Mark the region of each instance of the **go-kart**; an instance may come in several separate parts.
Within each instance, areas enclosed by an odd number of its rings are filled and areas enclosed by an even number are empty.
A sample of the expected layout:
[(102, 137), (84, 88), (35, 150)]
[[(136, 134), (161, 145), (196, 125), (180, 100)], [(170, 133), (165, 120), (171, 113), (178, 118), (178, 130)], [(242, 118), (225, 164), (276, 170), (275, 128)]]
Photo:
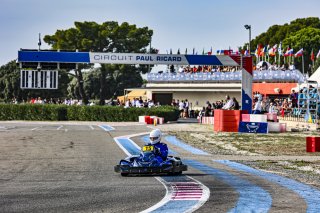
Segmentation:
[(127, 176), (131, 174), (160, 174), (177, 175), (181, 175), (183, 171), (187, 171), (187, 165), (184, 165), (179, 157), (169, 156), (164, 160), (160, 159), (160, 157), (156, 155), (157, 149), (153, 145), (149, 144), (142, 147), (140, 155), (133, 155), (121, 160), (119, 164), (114, 167), (114, 171), (121, 174), (123, 176)]

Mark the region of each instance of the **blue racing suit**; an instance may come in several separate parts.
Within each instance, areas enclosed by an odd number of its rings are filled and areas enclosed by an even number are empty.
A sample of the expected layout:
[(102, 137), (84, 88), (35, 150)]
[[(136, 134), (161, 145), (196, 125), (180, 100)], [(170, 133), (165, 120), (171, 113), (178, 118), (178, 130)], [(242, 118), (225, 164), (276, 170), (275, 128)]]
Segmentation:
[(159, 142), (159, 143), (154, 144), (154, 146), (156, 150), (155, 152), (156, 156), (160, 156), (164, 162), (167, 158), (168, 154), (168, 148), (166, 144), (164, 143)]
[[(150, 165), (148, 166), (159, 166), (167, 159), (168, 155), (168, 148), (166, 144), (160, 142), (152, 145), (154, 146), (154, 152), (153, 150), (152, 154), (145, 153), (141, 153), (139, 159), (139, 161), (146, 162), (150, 162)], [(152, 144), (146, 144), (147, 146)]]

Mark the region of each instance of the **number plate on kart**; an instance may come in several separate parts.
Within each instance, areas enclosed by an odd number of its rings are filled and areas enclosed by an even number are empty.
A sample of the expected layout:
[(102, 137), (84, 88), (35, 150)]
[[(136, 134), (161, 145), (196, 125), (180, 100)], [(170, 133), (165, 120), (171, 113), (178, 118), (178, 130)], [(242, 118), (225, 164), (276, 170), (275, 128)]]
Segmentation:
[(154, 150), (154, 146), (143, 146), (142, 151), (145, 152), (152, 152)]

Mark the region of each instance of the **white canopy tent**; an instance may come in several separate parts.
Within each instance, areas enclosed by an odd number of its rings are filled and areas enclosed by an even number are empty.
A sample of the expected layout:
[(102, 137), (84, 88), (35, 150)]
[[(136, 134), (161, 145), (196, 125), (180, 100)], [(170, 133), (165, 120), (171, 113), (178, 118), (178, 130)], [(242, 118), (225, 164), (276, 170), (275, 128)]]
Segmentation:
[(320, 67), (318, 67), (318, 68), (310, 77), (309, 79), (308, 77), (308, 81), (315, 81), (319, 84), (317, 85), (320, 85)]

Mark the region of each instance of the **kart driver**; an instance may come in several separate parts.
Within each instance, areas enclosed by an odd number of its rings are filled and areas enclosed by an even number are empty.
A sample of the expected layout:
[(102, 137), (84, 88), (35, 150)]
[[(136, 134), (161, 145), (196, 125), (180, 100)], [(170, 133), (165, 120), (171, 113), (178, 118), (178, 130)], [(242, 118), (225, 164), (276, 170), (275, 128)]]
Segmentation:
[(159, 163), (160, 163), (166, 160), (168, 155), (168, 149), (167, 144), (159, 142), (161, 141), (161, 136), (162, 134), (160, 130), (158, 129), (156, 129), (151, 131), (149, 137), (150, 141), (149, 143), (153, 145), (155, 149), (155, 159), (156, 157)]

